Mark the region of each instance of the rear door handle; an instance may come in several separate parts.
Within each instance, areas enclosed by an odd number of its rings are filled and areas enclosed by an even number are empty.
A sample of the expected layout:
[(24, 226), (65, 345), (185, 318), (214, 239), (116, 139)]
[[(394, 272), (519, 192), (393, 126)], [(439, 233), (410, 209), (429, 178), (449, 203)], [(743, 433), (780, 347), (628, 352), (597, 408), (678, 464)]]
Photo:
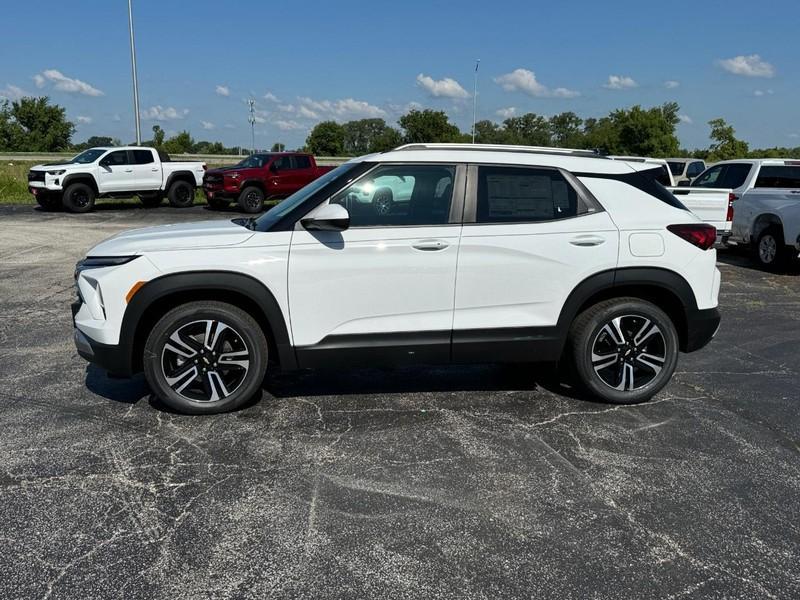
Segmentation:
[(417, 250), (426, 251), (437, 251), (442, 250), (448, 247), (448, 245), (446, 242), (439, 240), (422, 240), (415, 243), (411, 246)]
[(158, 168), (154, 168), (150, 170), (153, 172), (158, 172), (159, 169)]
[(591, 235), (584, 235), (575, 237), (570, 240), (570, 244), (581, 247), (591, 247), (600, 245), (606, 242), (605, 238), (599, 236)]

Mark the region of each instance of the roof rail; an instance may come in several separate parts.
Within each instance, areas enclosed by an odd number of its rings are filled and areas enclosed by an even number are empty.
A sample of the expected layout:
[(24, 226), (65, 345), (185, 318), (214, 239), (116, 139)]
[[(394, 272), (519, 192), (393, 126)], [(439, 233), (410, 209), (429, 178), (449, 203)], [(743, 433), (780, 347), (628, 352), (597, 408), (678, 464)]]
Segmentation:
[(447, 150), (497, 152), (513, 152), (520, 153), (566, 155), (599, 158), (606, 158), (605, 154), (597, 149), (580, 149), (549, 147), (516, 145), (484, 144), (456, 143), (411, 143), (396, 147), (391, 151), (432, 150)]

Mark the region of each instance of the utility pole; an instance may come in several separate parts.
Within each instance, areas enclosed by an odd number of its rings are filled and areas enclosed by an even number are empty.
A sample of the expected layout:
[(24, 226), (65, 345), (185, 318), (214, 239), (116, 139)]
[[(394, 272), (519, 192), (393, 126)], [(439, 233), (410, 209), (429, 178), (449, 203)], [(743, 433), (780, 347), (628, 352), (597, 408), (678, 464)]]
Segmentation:
[(136, 140), (136, 145), (141, 145), (141, 135), (140, 116), (137, 73), (136, 58), (134, 35), (134, 30), (132, 12), (132, 0), (128, 0), (129, 24), (131, 59), (133, 87), (133, 94), (135, 118)]
[(255, 155), (255, 140), (254, 127), (256, 122), (254, 106), (255, 100), (253, 99), (248, 100), (249, 108), (249, 116), (248, 120), (251, 126), (251, 153)]
[(472, 143), (475, 144), (475, 137), (476, 133), (475, 129), (476, 117), (477, 95), (478, 75), (478, 70), (480, 62), (480, 59), (477, 59), (474, 74), (474, 82), (473, 105), (472, 135)]

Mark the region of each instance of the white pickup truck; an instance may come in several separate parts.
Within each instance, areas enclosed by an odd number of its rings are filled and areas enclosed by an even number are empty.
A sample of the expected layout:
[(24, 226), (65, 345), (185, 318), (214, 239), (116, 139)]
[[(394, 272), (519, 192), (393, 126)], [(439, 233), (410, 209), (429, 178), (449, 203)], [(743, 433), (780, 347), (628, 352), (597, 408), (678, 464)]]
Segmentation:
[(131, 146), (133, 147), (101, 147), (89, 149), (67, 161), (34, 166), (28, 173), (28, 187), (40, 206), (49, 211), (61, 206), (70, 212), (83, 213), (92, 210), (96, 197), (125, 197), (138, 196), (145, 206), (158, 206), (166, 194), (171, 205), (175, 207), (187, 207), (193, 204), (196, 188), (202, 185), (206, 164), (202, 162), (172, 162), (167, 154), (152, 148)]
[(708, 168), (693, 182), (692, 187), (703, 188), (706, 192), (712, 187), (721, 186), (732, 187), (734, 212), (732, 231), (727, 241), (732, 245), (742, 244), (752, 246), (757, 261), (766, 269), (778, 268), (788, 257), (797, 256), (800, 249), (800, 160), (785, 159), (725, 160)]
[(730, 236), (732, 227), (733, 211), (732, 203), (734, 198), (731, 189), (694, 189), (684, 185), (676, 187), (672, 171), (667, 160), (647, 157), (609, 156), (615, 160), (652, 164), (654, 169), (658, 169), (655, 177), (657, 181), (666, 187), (672, 194), (676, 196), (685, 207), (704, 221), (717, 229), (717, 240), (725, 240)]

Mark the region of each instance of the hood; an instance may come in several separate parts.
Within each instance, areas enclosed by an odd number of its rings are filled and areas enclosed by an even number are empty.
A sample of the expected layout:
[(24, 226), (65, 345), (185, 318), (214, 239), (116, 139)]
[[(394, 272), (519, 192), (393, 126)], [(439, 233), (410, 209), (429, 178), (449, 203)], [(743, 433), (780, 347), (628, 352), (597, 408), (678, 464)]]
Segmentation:
[(224, 166), (226, 167), (220, 167), (212, 169), (209, 169), (205, 172), (208, 174), (223, 174), (227, 172), (238, 171), (244, 171), (252, 169), (251, 167)]
[(127, 231), (105, 240), (90, 250), (87, 256), (115, 256), (132, 255), (150, 251), (187, 250), (231, 246), (243, 243), (255, 234), (254, 232), (229, 220), (218, 220), (184, 224), (165, 225)]
[(65, 169), (75, 167), (76, 165), (75, 163), (67, 162), (57, 162), (53, 163), (46, 163), (33, 166), (30, 170), (48, 170)]

